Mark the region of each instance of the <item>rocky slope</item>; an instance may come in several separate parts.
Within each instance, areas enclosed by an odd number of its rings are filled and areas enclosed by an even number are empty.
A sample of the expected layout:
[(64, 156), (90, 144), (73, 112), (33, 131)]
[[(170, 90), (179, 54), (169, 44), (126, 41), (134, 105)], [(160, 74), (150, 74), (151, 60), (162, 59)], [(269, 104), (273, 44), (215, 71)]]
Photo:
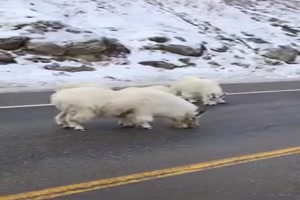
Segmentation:
[(12, 0), (8, 1), (0, 0), (0, 86), (4, 88), (8, 87), (51, 86), (55, 83), (73, 81), (94, 81), (115, 84), (123, 84), (131, 82), (161, 82), (176, 79), (186, 75), (194, 74), (204, 77), (223, 79), (267, 78), (298, 77), (300, 73), (299, 55), (300, 47), (300, 1), (294, 0), (251, 0), (139, 0), (135, 1), (125, 0), (113, 0), (109, 1), (97, 0)]

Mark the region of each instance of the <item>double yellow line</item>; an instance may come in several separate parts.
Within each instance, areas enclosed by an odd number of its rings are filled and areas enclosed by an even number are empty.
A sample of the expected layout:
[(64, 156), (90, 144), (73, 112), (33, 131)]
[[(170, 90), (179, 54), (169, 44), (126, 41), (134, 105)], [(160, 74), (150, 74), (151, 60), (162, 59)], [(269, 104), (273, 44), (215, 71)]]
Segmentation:
[(56, 197), (64, 196), (74, 194), (96, 190), (118, 186), (141, 182), (156, 179), (174, 176), (184, 174), (206, 170), (246, 163), (261, 160), (290, 155), (295, 154), (300, 154), (300, 147), (296, 147), (283, 149), (272, 151), (253, 154), (211, 161), (178, 167), (164, 169), (147, 172), (128, 175), (124, 176), (105, 179), (63, 186), (40, 190), (18, 194), (5, 196), (0, 196), (0, 200), (37, 200), (52, 199)]

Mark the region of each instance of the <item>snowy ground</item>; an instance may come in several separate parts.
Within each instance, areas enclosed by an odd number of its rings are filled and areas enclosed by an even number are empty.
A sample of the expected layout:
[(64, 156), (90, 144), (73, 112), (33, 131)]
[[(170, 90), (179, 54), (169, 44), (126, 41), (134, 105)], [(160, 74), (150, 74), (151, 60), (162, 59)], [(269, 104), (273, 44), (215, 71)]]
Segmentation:
[[(98, 0), (0, 0), (0, 38), (17, 35), (29, 34), (23, 30), (12, 30), (13, 25), (21, 23), (33, 22), (39, 20), (57, 20), (77, 28), (92, 31), (95, 36), (105, 36), (116, 38), (133, 51), (128, 58), (130, 64), (126, 65), (110, 64), (105, 66), (100, 63), (92, 64), (98, 70), (89, 72), (63, 73), (43, 69), (41, 64), (33, 63), (24, 59), (23, 57), (17, 58), (18, 64), (0, 65), (0, 90), (5, 91), (17, 88), (29, 88), (33, 89), (48, 88), (64, 82), (99, 82), (118, 86), (126, 84), (163, 83), (188, 75), (194, 75), (228, 81), (251, 79), (261, 79), (298, 78), (300, 74), (300, 65), (297, 60), (295, 64), (266, 65), (264, 59), (254, 49), (262, 50), (279, 45), (287, 45), (300, 49), (300, 36), (288, 36), (278, 27), (271, 25), (270, 18), (277, 18), (286, 24), (297, 28), (300, 23), (300, 1), (294, 0), (277, 1), (223, 0), (166, 0), (162, 1), (154, 0), (112, 0), (108, 1)], [(172, 38), (172, 44), (182, 44), (190, 46), (195, 46), (205, 42), (209, 48), (216, 48), (227, 42), (218, 40), (220, 35), (229, 38), (244, 38), (248, 35), (267, 41), (267, 44), (260, 44), (247, 41), (233, 44), (229, 43), (230, 49), (226, 52), (209, 52), (213, 57), (213, 61), (218, 63), (222, 66), (211, 65), (209, 61), (199, 58), (190, 58), (196, 66), (170, 70), (160, 69), (139, 65), (138, 61), (155, 60), (163, 60), (178, 64), (178, 59), (185, 57), (174, 54), (141, 50), (143, 46), (154, 43), (146, 39), (155, 36), (164, 36)], [(45, 34), (42, 38), (36, 38), (45, 41), (63, 42), (71, 40), (80, 40), (88, 35), (80, 34), (75, 36), (65, 32)], [(174, 38), (183, 36), (187, 41), (183, 42)], [(233, 63), (240, 63), (244, 66), (240, 66)]]

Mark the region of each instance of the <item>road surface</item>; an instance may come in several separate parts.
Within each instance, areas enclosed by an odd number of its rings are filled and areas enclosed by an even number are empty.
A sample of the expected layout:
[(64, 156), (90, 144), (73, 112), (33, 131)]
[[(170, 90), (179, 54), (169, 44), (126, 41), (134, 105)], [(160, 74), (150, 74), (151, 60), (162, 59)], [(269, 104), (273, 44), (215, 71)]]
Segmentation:
[[(300, 148), (300, 92), (294, 89), (300, 89), (300, 82), (286, 82), (280, 83), (225, 85), (226, 91), (233, 93), (259, 91), (270, 91), (265, 93), (251, 94), (238, 94), (226, 97), (228, 104), (211, 108), (203, 117), (199, 128), (191, 130), (178, 130), (170, 128), (167, 123), (155, 122), (153, 130), (123, 129), (118, 127), (115, 120), (109, 119), (96, 120), (87, 124), (88, 132), (78, 132), (70, 130), (63, 130), (54, 124), (53, 118), (57, 111), (52, 106), (0, 108), (0, 195), (0, 199), (9, 199), (7, 195), (20, 194), (22, 196), (11, 196), (12, 199), (29, 199), (100, 200), (163, 200), (167, 199), (178, 200), (197, 200), (201, 199), (214, 200), (300, 200), (300, 156), (299, 152), (267, 159), (253, 159), (249, 162), (188, 173), (178, 174), (164, 178), (125, 184), (117, 186), (80, 192), (81, 188), (77, 185), (75, 195), (70, 192), (59, 194), (54, 198), (50, 197), (55, 193), (49, 188), (87, 182), (86, 187), (90, 181), (99, 180), (146, 172), (199, 163), (205, 164), (209, 161), (241, 156), (290, 148)], [(44, 104), (48, 102), (49, 92), (34, 93), (0, 94), (0, 106), (7, 106)], [(33, 198), (25, 197), (23, 193), (41, 190), (45, 188), (47, 194), (39, 198)], [(292, 91), (270, 92), (271, 90), (288, 90)]]

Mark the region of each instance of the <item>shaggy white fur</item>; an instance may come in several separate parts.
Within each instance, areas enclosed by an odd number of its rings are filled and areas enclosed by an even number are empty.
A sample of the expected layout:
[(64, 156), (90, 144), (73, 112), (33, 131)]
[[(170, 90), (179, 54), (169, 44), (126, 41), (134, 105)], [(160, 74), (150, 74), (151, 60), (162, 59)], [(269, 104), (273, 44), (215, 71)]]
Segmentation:
[(153, 121), (153, 118), (158, 117), (167, 119), (173, 122), (174, 127), (181, 128), (189, 128), (198, 126), (198, 117), (206, 111), (202, 110), (199, 110), (198, 107), (182, 98), (175, 95), (167, 92), (154, 89), (151, 87), (147, 88), (139, 88), (131, 89), (127, 88), (119, 91), (117, 97), (110, 101), (113, 108), (123, 107), (123, 104), (119, 102), (126, 101), (133, 102), (136, 104), (135, 111), (130, 114), (130, 121), (144, 128), (151, 128), (151, 125), (148, 123)]
[(220, 85), (215, 81), (208, 79), (203, 79), (196, 77), (191, 76), (193, 77), (187, 77), (179, 81), (175, 82), (170, 85), (171, 90), (175, 92), (176, 94), (181, 96), (191, 102), (196, 102), (200, 99), (204, 105), (215, 105), (218, 103), (226, 103), (226, 101), (222, 98), (224, 98), (226, 94), (222, 89)]
[(72, 128), (76, 130), (84, 130), (84, 127), (80, 123), (86, 122), (93, 118), (101, 115), (101, 110), (103, 106), (111, 97), (115, 91), (98, 87), (90, 86), (83, 87), (77, 87), (65, 89), (62, 89), (51, 95), (50, 101), (60, 112), (55, 118), (56, 123), (66, 128)]
[(139, 126), (143, 128), (152, 128), (149, 123), (152, 122), (154, 117), (162, 117), (171, 120), (176, 128), (186, 128), (198, 126), (198, 117), (205, 111), (199, 111), (197, 107), (191, 103), (175, 95), (162, 91), (151, 88), (126, 89), (117, 91), (93, 86), (83, 86), (79, 86), (66, 89), (62, 89), (51, 95), (50, 101), (60, 112), (55, 118), (56, 123), (64, 127), (69, 127), (78, 130), (85, 130), (81, 123), (86, 122), (95, 117), (115, 117), (119, 119), (120, 124), (124, 125), (132, 125)]

